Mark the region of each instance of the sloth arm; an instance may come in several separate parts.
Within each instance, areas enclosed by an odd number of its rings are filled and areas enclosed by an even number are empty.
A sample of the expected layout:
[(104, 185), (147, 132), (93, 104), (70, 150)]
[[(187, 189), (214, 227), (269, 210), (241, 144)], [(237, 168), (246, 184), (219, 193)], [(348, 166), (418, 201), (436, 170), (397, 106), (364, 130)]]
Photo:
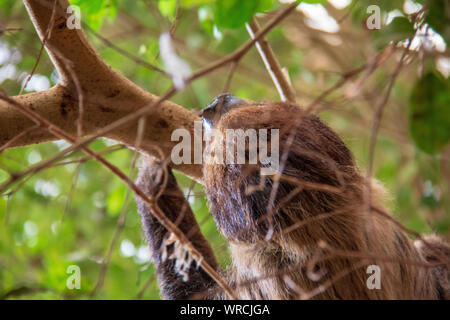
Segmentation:
[[(162, 297), (166, 299), (177, 299), (204, 298), (210, 296), (216, 286), (214, 280), (200, 267), (193, 260), (186, 272), (188, 277), (183, 277), (183, 273), (176, 270), (176, 259), (162, 258), (163, 242), (169, 235), (166, 228), (153, 216), (150, 209), (141, 199), (137, 197), (138, 210), (141, 216), (142, 224), (149, 246), (155, 266)], [(189, 205), (177, 183), (169, 166), (166, 171), (156, 159), (145, 158), (136, 183), (147, 195), (154, 197), (164, 188), (158, 199), (157, 204), (161, 210), (171, 221), (177, 224), (179, 229), (185, 234), (207, 262), (217, 270), (218, 266), (214, 254), (210, 245), (201, 233), (199, 226)], [(174, 244), (166, 245), (168, 256), (173, 252)], [(166, 184), (164, 180), (164, 174), (168, 174)]]

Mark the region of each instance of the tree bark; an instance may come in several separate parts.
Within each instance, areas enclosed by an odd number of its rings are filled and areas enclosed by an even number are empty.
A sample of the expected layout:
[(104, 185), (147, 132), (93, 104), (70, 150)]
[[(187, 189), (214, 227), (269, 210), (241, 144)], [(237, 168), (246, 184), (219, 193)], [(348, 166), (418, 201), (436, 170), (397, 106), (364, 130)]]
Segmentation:
[[(176, 104), (166, 100), (152, 107), (161, 98), (144, 90), (112, 69), (96, 52), (81, 29), (68, 29), (67, 20), (70, 15), (66, 13), (69, 5), (68, 0), (23, 0), (36, 30), (60, 76), (60, 82), (53, 88), (44, 91), (13, 97), (18, 102), (32, 109), (60, 128), (73, 136), (77, 135), (77, 126), (80, 115), (80, 104), (82, 108), (82, 132), (83, 136), (100, 134), (133, 147), (136, 141), (138, 117), (120, 125), (113, 126), (106, 132), (102, 129), (146, 107), (146, 125), (139, 148), (142, 152), (160, 157), (162, 152), (165, 157), (170, 157), (171, 149), (178, 143), (171, 140), (171, 134), (175, 129), (182, 128), (189, 130), (193, 136), (194, 121), (201, 120), (196, 114)], [(8, 143), (8, 148), (56, 140), (55, 135), (43, 128), (30, 129), (36, 124), (17, 109), (0, 99), (0, 147)], [(198, 181), (202, 179), (201, 165), (184, 164), (172, 166)], [(53, 15), (54, 22), (50, 23)]]

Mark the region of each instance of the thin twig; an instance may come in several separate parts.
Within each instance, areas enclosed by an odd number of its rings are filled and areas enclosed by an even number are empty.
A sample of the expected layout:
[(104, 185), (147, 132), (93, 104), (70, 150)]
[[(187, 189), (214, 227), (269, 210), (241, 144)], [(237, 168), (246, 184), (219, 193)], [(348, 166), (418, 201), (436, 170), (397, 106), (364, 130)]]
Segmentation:
[(31, 72), (26, 79), (19, 93), (19, 95), (21, 95), (28, 84), (31, 78), (35, 72), (39, 63), (42, 53), (47, 41), (51, 36), (51, 32), (53, 28), (55, 20), (57, 0), (54, 0), (50, 22), (47, 29), (42, 42), (39, 53)]
[[(274, 83), (282, 101), (293, 103), (295, 103), (295, 92), (292, 86), (288, 77), (287, 72), (284, 72), (273, 51), (269, 43), (265, 37), (261, 37), (255, 44), (258, 51), (271, 78)], [(246, 26), (248, 32), (252, 39), (260, 30), (259, 24), (254, 17)]]

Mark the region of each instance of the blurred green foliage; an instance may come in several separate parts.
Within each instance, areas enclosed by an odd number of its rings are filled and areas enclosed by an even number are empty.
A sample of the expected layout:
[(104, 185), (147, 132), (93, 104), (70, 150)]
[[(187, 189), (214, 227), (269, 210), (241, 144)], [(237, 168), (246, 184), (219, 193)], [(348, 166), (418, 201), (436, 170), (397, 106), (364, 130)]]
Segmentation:
[(413, 36), (415, 32), (414, 26), (412, 22), (408, 18), (404, 17), (395, 17), (391, 23), (387, 26), (383, 28), (379, 31), (374, 33), (374, 41), (377, 48), (382, 49), (391, 42), (397, 42), (402, 41)]
[(410, 126), (411, 134), (417, 146), (426, 152), (433, 154), (441, 151), (450, 141), (450, 114), (449, 110), (450, 106), (450, 81), (444, 79), (439, 75), (430, 72), (421, 78), (414, 87), (410, 99)]
[[(23, 183), (16, 183), (0, 199), (0, 297), (43, 299), (87, 299), (98, 281), (101, 262), (113, 238), (121, 215), (126, 213), (126, 221), (112, 254), (103, 286), (93, 298), (100, 299), (127, 299), (137, 297), (147, 281), (152, 281), (141, 297), (156, 300), (159, 294), (133, 197), (123, 183), (98, 163), (86, 159), (80, 151), (61, 159), (60, 164), (39, 172)], [(408, 66), (393, 88), (391, 103), (387, 106), (375, 153), (375, 175), (387, 188), (392, 198), (387, 202), (395, 216), (408, 227), (420, 232), (436, 232), (448, 237), (450, 230), (449, 163), (450, 117), (450, 97), (449, 82), (436, 69), (435, 56), (429, 55), (423, 65), (416, 61)], [(254, 14), (281, 8), (282, 4), (274, 0), (245, 1), (223, 0), (70, 0), (71, 4), (80, 6), (82, 20), (94, 31), (109, 39), (117, 46), (152, 64), (163, 67), (159, 51), (158, 36), (171, 29), (178, 9), (180, 16), (174, 35), (174, 44), (181, 57), (196, 69), (233, 51), (249, 38), (244, 25)], [(335, 70), (340, 60), (346, 72), (366, 62), (367, 54), (382, 49), (392, 41), (401, 42), (415, 33), (411, 19), (404, 16), (379, 30), (367, 33), (361, 25), (367, 15), (366, 9), (373, 1), (361, 0), (338, 12), (338, 16), (344, 16), (348, 9), (353, 23), (346, 21), (345, 29), (364, 36), (358, 40), (347, 40), (341, 47), (328, 44), (318, 52), (313, 41), (300, 33), (298, 16), (270, 32), (267, 36), (281, 64), (286, 67), (296, 88), (300, 104), (305, 104), (340, 79)], [(376, 70), (370, 86), (375, 94), (366, 99), (349, 99), (321, 113), (322, 117), (341, 135), (352, 150), (363, 171), (367, 165), (371, 118), (377, 99), (395, 67), (395, 61)], [(41, 45), (20, 0), (0, 0), (0, 27), (21, 27), (21, 32), (0, 32), (0, 43), (18, 51), (20, 57), (14, 64), (18, 74), (32, 69)], [(239, 96), (255, 100), (278, 100), (277, 93), (256, 52), (252, 50), (242, 60), (228, 90)], [(171, 86), (170, 79), (129, 61), (115, 50), (105, 45), (91, 32), (87, 32), (90, 40), (108, 64), (153, 94), (162, 94)], [(204, 233), (211, 242), (221, 264), (225, 267), (229, 261), (225, 242), (217, 230), (208, 209), (202, 186), (193, 183), (189, 178), (177, 173), (177, 178), (187, 195)], [(0, 184), (8, 180), (11, 173), (19, 172), (48, 158), (68, 145), (58, 141), (4, 151), (0, 155)], [(196, 81), (174, 97), (173, 101), (188, 108), (200, 109), (223, 90), (230, 68), (225, 68)], [(425, 18), (427, 23), (445, 39), (449, 39), (448, 1), (433, 0)], [(122, 148), (106, 154), (106, 158), (134, 178), (137, 170), (130, 170), (134, 151)], [(69, 290), (66, 286), (68, 265), (78, 265), (81, 269), (81, 290)], [(52, 64), (45, 53), (35, 72), (50, 79), (52, 86), (57, 81)], [(384, 15), (396, 9), (402, 12), (404, 1), (377, 1)], [(16, 79), (5, 79), (0, 85), (10, 95), (18, 94), (22, 83)], [(90, 146), (97, 151), (113, 148), (114, 142), (102, 138)], [(324, 62), (323, 51), (337, 59), (323, 70), (314, 66)], [(340, 100), (342, 92), (335, 92), (327, 100), (331, 102)], [(423, 77), (418, 76), (420, 65), (426, 69)], [(325, 4), (327, 1), (304, 1)], [(0, 70), (10, 62), (6, 61), (0, 66)], [(330, 12), (337, 12), (327, 3)]]
[(118, 9), (117, 4), (118, 6), (117, 0), (92, 0), (88, 1), (80, 0), (74, 0), (70, 1), (71, 5), (77, 6), (80, 8), (80, 12), (85, 13), (84, 21), (94, 30), (98, 30), (101, 26), (104, 19), (108, 19), (112, 22), (115, 17)]

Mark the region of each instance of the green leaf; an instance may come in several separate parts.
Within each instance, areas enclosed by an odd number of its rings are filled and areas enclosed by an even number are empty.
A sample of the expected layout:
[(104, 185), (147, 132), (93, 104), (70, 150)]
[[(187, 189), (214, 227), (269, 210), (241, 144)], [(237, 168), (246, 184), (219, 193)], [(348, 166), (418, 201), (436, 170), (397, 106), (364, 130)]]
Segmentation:
[(118, 9), (117, 0), (92, 0), (88, 1), (80, 0), (71, 0), (69, 4), (77, 6), (80, 8), (81, 20), (87, 23), (89, 27), (96, 31), (100, 28), (105, 18), (114, 19), (117, 13)]
[(190, 7), (199, 6), (207, 4), (214, 3), (215, 0), (181, 0), (181, 5), (188, 8)]
[(395, 17), (389, 25), (381, 28), (380, 30), (374, 31), (374, 37), (375, 45), (379, 48), (383, 48), (392, 41), (395, 43), (412, 37), (415, 33), (414, 24), (404, 17)]
[(117, 0), (108, 0), (107, 2), (106, 0), (105, 8), (109, 9), (108, 10), (108, 17), (112, 19), (114, 19), (117, 14), (118, 10), (118, 5)]
[(450, 41), (450, 3), (446, 0), (434, 0), (429, 2), (429, 9), (426, 16), (425, 20), (434, 30), (442, 35), (447, 42)]
[(260, 12), (266, 12), (272, 10), (276, 2), (275, 0), (254, 0), (250, 1), (232, 0), (217, 0), (214, 5), (205, 5), (199, 8), (199, 18), (201, 26), (209, 33), (212, 34), (214, 26), (215, 25), (220, 28), (237, 28), (241, 27), (252, 18), (255, 13)]
[(411, 135), (417, 147), (427, 153), (433, 154), (439, 152), (450, 140), (450, 83), (434, 73), (427, 74), (415, 84), (410, 97), (409, 108), (410, 130)]
[(111, 216), (115, 216), (119, 214), (123, 206), (126, 190), (125, 186), (121, 184), (121, 185), (117, 186), (108, 196), (106, 202), (106, 207), (108, 212)]
[(213, 34), (214, 26), (214, 13), (211, 7), (212, 6), (207, 5), (203, 6), (198, 9), (198, 16), (200, 24), (204, 30), (208, 32), (209, 34)]
[(257, 11), (260, 1), (258, 0), (253, 1), (231, 0), (217, 0), (215, 8), (215, 20), (218, 27), (223, 28), (237, 28), (242, 26), (252, 18)]
[(390, 12), (396, 10), (403, 11), (404, 0), (379, 0), (375, 1), (371, 0), (359, 0), (357, 1), (353, 1), (352, 5), (347, 8), (351, 11), (351, 19), (354, 24), (359, 28), (369, 16), (373, 14), (373, 12), (367, 12), (368, 7), (372, 5), (377, 5), (380, 9), (381, 17)]
[(274, 0), (260, 0), (257, 7), (256, 12), (264, 12), (272, 10), (275, 4)]
[(158, 3), (158, 7), (162, 15), (166, 17), (170, 20), (172, 21), (175, 17), (176, 12), (177, 0), (159, 0)]
[(440, 204), (439, 202), (434, 195), (429, 195), (425, 196), (426, 195), (422, 196), (421, 201), (420, 200), (421, 205), (425, 206), (431, 209), (435, 209), (439, 208)]

